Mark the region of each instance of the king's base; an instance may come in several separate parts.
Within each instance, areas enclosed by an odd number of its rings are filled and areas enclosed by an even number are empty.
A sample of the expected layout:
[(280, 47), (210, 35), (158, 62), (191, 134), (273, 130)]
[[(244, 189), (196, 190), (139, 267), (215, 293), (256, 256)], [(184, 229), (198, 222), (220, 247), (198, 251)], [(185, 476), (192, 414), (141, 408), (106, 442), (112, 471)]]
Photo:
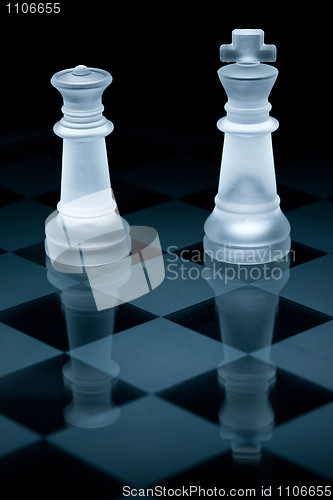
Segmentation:
[(208, 258), (217, 261), (232, 264), (248, 265), (259, 264), (263, 264), (281, 260), (290, 252), (291, 242), (290, 235), (282, 241), (267, 245), (254, 247), (248, 247), (232, 246), (228, 244), (218, 244), (212, 241), (205, 235), (203, 240), (204, 250)]
[(204, 249), (207, 255), (214, 260), (234, 264), (249, 265), (266, 263), (280, 260), (289, 253), (291, 244), (290, 235), (290, 224), (278, 205), (269, 210), (253, 212), (253, 208), (247, 207), (247, 212), (243, 212), (233, 211), (225, 210), (216, 206), (206, 221), (204, 227)]

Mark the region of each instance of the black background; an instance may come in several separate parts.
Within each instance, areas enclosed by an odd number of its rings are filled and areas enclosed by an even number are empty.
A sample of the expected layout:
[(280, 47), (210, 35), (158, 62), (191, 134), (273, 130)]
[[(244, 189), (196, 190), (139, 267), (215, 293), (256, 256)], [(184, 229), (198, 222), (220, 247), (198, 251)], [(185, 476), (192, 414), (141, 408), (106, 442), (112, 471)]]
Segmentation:
[[(275, 65), (280, 71), (269, 100), (273, 106), (271, 114), (279, 120), (280, 128), (272, 134), (276, 165), (306, 159), (314, 155), (332, 156), (332, 38), (333, 29), (330, 2), (249, 2), (209, 0), (194, 2), (87, 1), (61, 0), (61, 14), (8, 14), (7, 0), (0, 0), (1, 85), (0, 118), (0, 166), (15, 157), (17, 147), (19, 156), (31, 155), (40, 147), (61, 153), (61, 140), (53, 134), (52, 127), (61, 117), (62, 97), (49, 81), (55, 72), (81, 64), (109, 70), (113, 77), (113, 82), (103, 95), (105, 114), (115, 125), (115, 132), (109, 137), (108, 154), (121, 169), (122, 149), (133, 143), (125, 138), (127, 126), (141, 127), (148, 123), (164, 134), (163, 120), (174, 124), (182, 140), (179, 124), (182, 117), (193, 118), (206, 136), (211, 131), (218, 139), (216, 161), (221, 157), (222, 134), (214, 126), (223, 114), (226, 96), (216, 73), (222, 64), (219, 59), (219, 48), (222, 43), (231, 43), (231, 31), (236, 28), (262, 28), (265, 32), (265, 42), (277, 45), (277, 60)], [(27, 453), (19, 464), (9, 465), (9, 478), (22, 474), (22, 463), (27, 472), (23, 476), (30, 476), (38, 482), (44, 479), (54, 486), (54, 475), (50, 470), (52, 465), (61, 471), (56, 489), (62, 487), (61, 472), (67, 480), (74, 468), (60, 452), (54, 457), (43, 450), (36, 451), (37, 459)], [(267, 484), (275, 478), (300, 484), (304, 479), (304, 472), (266, 453), (263, 471)], [(203, 468), (208, 479), (221, 477), (233, 482), (235, 469), (223, 457)], [(89, 481), (102, 487), (100, 477), (93, 481), (87, 472), (88, 481), (82, 481), (82, 468), (70, 478), (72, 488), (85, 487)], [(289, 409), (287, 402), (282, 410), (293, 411), (306, 392), (304, 387)], [(297, 186), (293, 186), (295, 190), (283, 191), (282, 199), (290, 206), (289, 191), (293, 197)], [(309, 318), (294, 305), (296, 314), (302, 316), (303, 325)], [(54, 209), (59, 198), (57, 194), (48, 200)], [(295, 320), (285, 312), (281, 317), (290, 324)], [(127, 165), (136, 160), (135, 151), (128, 155)], [(312, 256), (318, 256), (318, 250), (304, 246)], [(239, 474), (240, 480), (251, 484), (249, 476)], [(316, 176), (315, 162), (310, 163), (311, 175)], [(257, 473), (248, 468), (251, 479), (257, 480)], [(148, 158), (149, 141), (142, 149)], [(26, 489), (26, 478), (19, 486)], [(29, 150), (29, 132), (33, 133)], [(42, 302), (38, 310), (45, 314)], [(122, 141), (117, 140), (117, 134), (123, 135)], [(326, 181), (332, 182), (333, 174)], [(44, 323), (40, 321), (45, 335)]]
[(120, 130), (130, 124), (158, 123), (162, 120), (176, 120), (181, 116), (204, 119), (213, 124), (224, 114), (225, 94), (217, 76), (217, 70), (222, 64), (219, 60), (219, 45), (231, 42), (231, 31), (235, 28), (262, 28), (265, 32), (265, 42), (276, 44), (278, 57), (275, 64), (280, 74), (269, 98), (273, 107), (270, 113), (280, 121), (280, 128), (274, 134), (274, 153), (282, 163), (303, 158), (314, 154), (331, 155), (332, 32), (330, 24), (331, 13), (328, 2), (243, 2), (232, 1), (167, 2), (61, 1), (61, 14), (8, 14), (5, 0), (1, 5), (1, 44), (2, 50), (1, 103), (0, 107), (2, 130), (9, 126), (11, 131), (24, 127), (44, 127), (52, 132), (52, 126), (61, 116), (61, 95), (50, 85), (50, 78), (56, 71), (82, 64), (108, 70), (113, 75), (113, 84), (104, 94), (105, 114)]

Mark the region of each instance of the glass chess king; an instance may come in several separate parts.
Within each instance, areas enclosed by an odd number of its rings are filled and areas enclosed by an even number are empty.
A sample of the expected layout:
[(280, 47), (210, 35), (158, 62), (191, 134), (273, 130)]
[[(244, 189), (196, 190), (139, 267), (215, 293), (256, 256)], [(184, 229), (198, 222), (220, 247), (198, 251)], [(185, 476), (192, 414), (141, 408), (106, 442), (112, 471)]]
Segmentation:
[(215, 208), (204, 224), (204, 248), (207, 255), (215, 260), (237, 264), (252, 264), (269, 262), (283, 258), (290, 251), (290, 224), (280, 208), (280, 199), (277, 193), (271, 134), (278, 126), (277, 120), (269, 115), (271, 107), (268, 98), (279, 71), (274, 67), (261, 62), (276, 61), (276, 46), (264, 44), (264, 32), (259, 29), (235, 29), (232, 33), (232, 44), (222, 44), (220, 51), (220, 57), (223, 62), (235, 62), (219, 68), (218, 75), (228, 97), (225, 107), (227, 114), (217, 122), (217, 127), (225, 133), (218, 193), (215, 198)]

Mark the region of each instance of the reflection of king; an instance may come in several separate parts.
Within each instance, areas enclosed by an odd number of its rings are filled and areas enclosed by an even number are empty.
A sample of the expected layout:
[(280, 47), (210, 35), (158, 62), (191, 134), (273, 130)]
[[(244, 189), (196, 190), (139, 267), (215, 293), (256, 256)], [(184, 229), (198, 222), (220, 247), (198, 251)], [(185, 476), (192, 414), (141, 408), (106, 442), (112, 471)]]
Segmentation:
[(110, 183), (105, 137), (113, 131), (113, 124), (102, 115), (103, 107), (101, 97), (104, 90), (113, 80), (108, 71), (82, 66), (72, 69), (60, 71), (53, 76), (51, 82), (62, 94), (64, 102), (62, 109), (64, 116), (54, 127), (55, 133), (63, 138), (63, 149), (61, 198), (56, 211), (46, 220), (46, 252), (51, 259), (73, 266), (85, 266), (106, 264), (124, 257), (130, 253), (127, 222), (119, 215)]
[[(248, 284), (230, 292), (215, 297), (216, 311), (219, 318), (221, 339), (224, 344), (232, 347), (242, 352), (243, 356), (237, 360), (228, 362), (228, 352), (226, 348), (224, 362), (218, 369), (218, 379), (225, 391), (225, 399), (219, 413), (220, 429), (222, 438), (230, 440), (233, 457), (236, 462), (259, 463), (261, 456), (261, 442), (270, 439), (274, 425), (274, 413), (269, 401), (269, 389), (275, 381), (276, 369), (269, 359), (269, 347), (272, 342), (276, 315), (279, 302), (279, 293), (289, 279), (289, 261), (286, 257), (284, 261), (254, 266), (235, 266), (218, 263), (222, 272), (227, 272), (230, 266), (235, 270), (234, 276), (248, 277)], [(255, 284), (266, 280), (274, 283), (275, 293), (268, 293)], [(266, 355), (261, 359), (256, 358), (252, 353), (267, 347)], [(212, 279), (208, 283), (218, 292), (218, 283)], [(208, 267), (216, 264), (216, 262), (208, 262)]]

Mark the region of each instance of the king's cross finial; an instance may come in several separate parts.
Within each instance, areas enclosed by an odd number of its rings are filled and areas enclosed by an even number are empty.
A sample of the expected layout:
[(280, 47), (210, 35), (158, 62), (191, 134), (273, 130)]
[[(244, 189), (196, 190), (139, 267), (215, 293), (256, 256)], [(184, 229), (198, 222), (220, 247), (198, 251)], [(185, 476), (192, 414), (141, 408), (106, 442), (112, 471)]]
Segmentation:
[(276, 49), (275, 45), (268, 45), (264, 44), (264, 31), (260, 29), (236, 29), (232, 31), (232, 44), (223, 44), (220, 48), (220, 58), (222, 62), (236, 62), (242, 64), (255, 64), (261, 62), (274, 62), (276, 59)]

